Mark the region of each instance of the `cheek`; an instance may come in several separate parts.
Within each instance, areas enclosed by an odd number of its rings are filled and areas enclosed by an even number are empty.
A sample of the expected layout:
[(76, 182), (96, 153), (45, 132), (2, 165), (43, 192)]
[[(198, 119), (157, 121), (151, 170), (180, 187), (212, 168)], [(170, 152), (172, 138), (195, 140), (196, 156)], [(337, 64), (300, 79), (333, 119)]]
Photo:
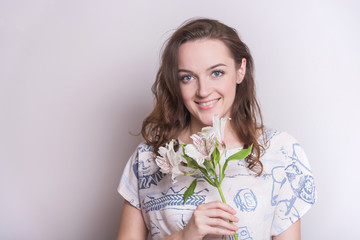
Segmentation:
[(222, 94), (224, 97), (225, 101), (227, 105), (232, 106), (235, 100), (236, 92), (236, 84), (234, 85), (228, 85), (225, 89), (225, 86), (222, 90)]
[(228, 84), (224, 85), (223, 86), (221, 89), (222, 92), (227, 96), (234, 96), (236, 92), (236, 85), (237, 87), (236, 83), (231, 82), (231, 83), (229, 82)]
[(185, 102), (192, 98), (192, 96), (191, 89), (186, 87), (187, 86), (180, 86), (180, 89), (183, 100)]
[(191, 112), (192, 107), (193, 109), (192, 103), (193, 105), (193, 98), (192, 89), (185, 86), (181, 87), (180, 88), (181, 94), (183, 101), (183, 103), (186, 109)]

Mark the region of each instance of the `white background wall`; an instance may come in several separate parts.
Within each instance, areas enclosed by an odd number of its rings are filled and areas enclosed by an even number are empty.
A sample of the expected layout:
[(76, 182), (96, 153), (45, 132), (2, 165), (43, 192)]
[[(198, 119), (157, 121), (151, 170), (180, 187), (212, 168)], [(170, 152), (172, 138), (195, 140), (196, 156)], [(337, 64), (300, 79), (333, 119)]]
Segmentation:
[(32, 0), (0, 0), (0, 239), (29, 239), (33, 240), (62, 239), (115, 239), (123, 201), (116, 190), (124, 165), (141, 138), (131, 136), (128, 132), (139, 133), (142, 120), (152, 109), (152, 96), (150, 91), (158, 66), (160, 48), (173, 29), (190, 17), (208, 17), (217, 19), (236, 28), (251, 50), (255, 59), (258, 93), (266, 125), (292, 134), (302, 143), (310, 160), (316, 180), (319, 197), (318, 202), (303, 219), (303, 239), (360, 239), (360, 233), (358, 229), (360, 182), (358, 175), (360, 167), (358, 152), (359, 145), (360, 37), (360, 4), (357, 0), (299, 1), (247, 1), (243, 0), (215, 1), (201, 0), (159, 1)]

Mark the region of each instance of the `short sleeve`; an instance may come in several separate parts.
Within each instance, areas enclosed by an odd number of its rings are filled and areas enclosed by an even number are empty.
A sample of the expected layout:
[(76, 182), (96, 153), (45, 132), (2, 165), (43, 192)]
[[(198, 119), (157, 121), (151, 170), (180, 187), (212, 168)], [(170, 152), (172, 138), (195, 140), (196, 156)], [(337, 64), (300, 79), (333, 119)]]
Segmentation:
[(275, 206), (275, 211), (271, 231), (272, 236), (280, 234), (288, 228), (305, 214), (315, 202), (317, 198), (313, 175), (306, 155), (303, 149), (297, 141), (289, 135), (286, 134), (281, 145), (281, 149), (284, 161), (284, 165), (279, 169), (276, 183), (278, 183), (278, 193), (273, 203)]
[(137, 173), (138, 166), (138, 162), (139, 154), (138, 149), (137, 149), (130, 158), (127, 163), (125, 167), (118, 187), (118, 191), (123, 198), (126, 200), (131, 204), (137, 208), (140, 209), (139, 193), (138, 188), (138, 171)]

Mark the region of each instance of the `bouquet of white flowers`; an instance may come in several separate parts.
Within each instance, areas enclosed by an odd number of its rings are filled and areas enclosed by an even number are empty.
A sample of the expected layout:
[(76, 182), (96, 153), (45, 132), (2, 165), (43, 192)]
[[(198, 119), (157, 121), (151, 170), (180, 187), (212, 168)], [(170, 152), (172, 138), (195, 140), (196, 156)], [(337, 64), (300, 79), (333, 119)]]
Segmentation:
[[(203, 174), (199, 177), (195, 178), (184, 194), (183, 199), (183, 203), (185, 204), (186, 199), (193, 194), (196, 187), (198, 178), (203, 178), (212, 186), (217, 188), (223, 202), (226, 203), (224, 196), (221, 189), (221, 184), (225, 176), (225, 171), (228, 165), (229, 161), (236, 160), (241, 160), (247, 157), (251, 153), (252, 145), (248, 149), (243, 149), (227, 158), (223, 166), (221, 165), (220, 160), (225, 152), (226, 148), (224, 140), (224, 133), (226, 122), (231, 118), (221, 118), (219, 121), (219, 116), (215, 115), (213, 118), (213, 126), (206, 127), (202, 128), (201, 132), (192, 135), (193, 144), (182, 144), (182, 154), (174, 151), (174, 139), (164, 147), (159, 147), (159, 155), (155, 160), (163, 173), (171, 174), (172, 181), (176, 183), (176, 176), (183, 175), (194, 175), (198, 170)], [(194, 169), (193, 173), (188, 173), (180, 170), (179, 165), (183, 163), (186, 167)], [(235, 232), (234, 236), (237, 240), (237, 235)]]

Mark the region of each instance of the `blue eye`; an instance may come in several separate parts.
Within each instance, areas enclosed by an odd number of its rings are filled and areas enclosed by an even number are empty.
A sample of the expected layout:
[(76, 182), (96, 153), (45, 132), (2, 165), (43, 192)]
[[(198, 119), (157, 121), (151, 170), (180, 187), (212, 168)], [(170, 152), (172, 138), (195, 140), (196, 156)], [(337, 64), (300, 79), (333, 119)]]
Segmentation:
[(185, 82), (185, 83), (190, 81), (194, 79), (194, 77), (190, 75), (184, 75), (186, 76), (181, 76), (180, 79), (181, 81)]
[(212, 74), (212, 76), (216, 78), (220, 77), (225, 73), (222, 71), (214, 71)]

